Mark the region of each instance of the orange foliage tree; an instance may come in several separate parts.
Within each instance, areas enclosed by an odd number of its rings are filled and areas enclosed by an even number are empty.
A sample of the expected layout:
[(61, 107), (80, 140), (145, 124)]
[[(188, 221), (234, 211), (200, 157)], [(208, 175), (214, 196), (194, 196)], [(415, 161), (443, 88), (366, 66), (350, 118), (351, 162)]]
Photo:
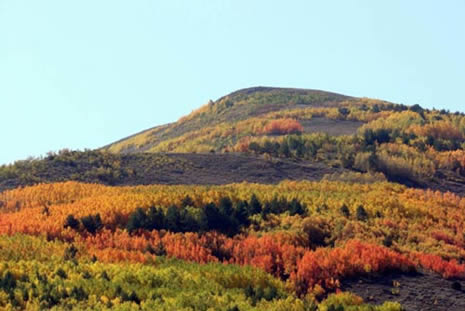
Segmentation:
[(270, 121), (269, 123), (265, 125), (263, 129), (263, 133), (268, 134), (278, 135), (287, 134), (292, 134), (299, 133), (303, 132), (303, 127), (298, 121), (294, 119), (287, 118), (285, 119), (279, 119)]

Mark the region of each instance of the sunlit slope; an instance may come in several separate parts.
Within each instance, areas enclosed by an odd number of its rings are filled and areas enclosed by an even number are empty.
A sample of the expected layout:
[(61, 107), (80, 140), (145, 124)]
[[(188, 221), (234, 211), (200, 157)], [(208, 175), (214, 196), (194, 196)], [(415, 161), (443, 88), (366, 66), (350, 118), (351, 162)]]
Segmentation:
[[(202, 151), (219, 150), (230, 145), (240, 137), (250, 133), (257, 121), (262, 126), (265, 119), (270, 119), (269, 114), (274, 112), (309, 108), (314, 107), (333, 107), (344, 101), (352, 100), (350, 97), (328, 92), (313, 90), (257, 87), (237, 91), (221, 98), (216, 101), (212, 101), (173, 123), (155, 127), (112, 144), (103, 148), (113, 152), (141, 152), (172, 151), (178, 152), (189, 151)], [(223, 138), (209, 142), (212, 132)], [(179, 141), (195, 139), (190, 145), (184, 144), (179, 145)], [(233, 130), (234, 126), (239, 126), (242, 133)], [(173, 147), (174, 143), (178, 146)]]

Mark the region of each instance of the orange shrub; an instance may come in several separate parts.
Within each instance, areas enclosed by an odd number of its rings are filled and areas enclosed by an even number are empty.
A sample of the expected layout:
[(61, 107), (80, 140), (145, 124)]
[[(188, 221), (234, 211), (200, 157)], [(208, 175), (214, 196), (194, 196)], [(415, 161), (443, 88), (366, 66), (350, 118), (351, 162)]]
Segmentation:
[(465, 265), (459, 263), (455, 260), (447, 261), (438, 256), (429, 254), (417, 253), (413, 253), (411, 256), (414, 261), (415, 261), (424, 268), (441, 274), (445, 278), (465, 278)]
[(289, 119), (279, 119), (271, 121), (267, 124), (265, 126), (263, 129), (263, 133), (266, 134), (282, 135), (283, 134), (292, 134), (299, 133), (303, 132), (303, 128), (302, 126), (297, 120), (287, 118)]
[(424, 125), (426, 126), (422, 126), (414, 125), (409, 129), (418, 136), (430, 136), (436, 139), (462, 140), (464, 137), (460, 130), (454, 126), (450, 122), (444, 121), (435, 122), (435, 123)]
[(361, 242), (357, 240), (350, 240), (341, 248), (336, 248), (331, 250), (320, 248), (313, 252), (312, 251), (306, 252), (297, 265), (297, 273), (292, 276), (292, 280), (300, 294), (304, 294), (311, 290), (317, 285), (328, 289), (332, 289), (338, 287), (340, 278), (345, 277), (376, 272), (382, 272), (394, 270), (409, 270), (414, 269), (414, 263), (405, 256), (400, 254), (385, 247)]

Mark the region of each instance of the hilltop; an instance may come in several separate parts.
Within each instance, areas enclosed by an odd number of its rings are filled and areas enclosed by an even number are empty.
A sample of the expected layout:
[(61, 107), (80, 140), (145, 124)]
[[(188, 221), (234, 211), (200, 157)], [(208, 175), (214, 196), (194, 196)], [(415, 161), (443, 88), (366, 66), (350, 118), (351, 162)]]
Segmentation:
[[(201, 152), (220, 151), (227, 147), (232, 145), (247, 134), (244, 130), (249, 130), (253, 122), (262, 122), (266, 119), (275, 117), (271, 114), (281, 111), (287, 111), (311, 108), (336, 107), (352, 99), (351, 97), (333, 93), (316, 90), (294, 89), (263, 87), (253, 87), (233, 92), (215, 101), (211, 101), (176, 122), (154, 127), (123, 139), (102, 148), (117, 153), (156, 152)], [(239, 126), (242, 133), (233, 130), (235, 126)], [(195, 139), (195, 142), (187, 143), (189, 139)], [(213, 137), (218, 138), (213, 141), (208, 140)], [(341, 133), (348, 132), (342, 128)], [(224, 134), (230, 130), (229, 136)], [(221, 135), (221, 139), (214, 135)]]

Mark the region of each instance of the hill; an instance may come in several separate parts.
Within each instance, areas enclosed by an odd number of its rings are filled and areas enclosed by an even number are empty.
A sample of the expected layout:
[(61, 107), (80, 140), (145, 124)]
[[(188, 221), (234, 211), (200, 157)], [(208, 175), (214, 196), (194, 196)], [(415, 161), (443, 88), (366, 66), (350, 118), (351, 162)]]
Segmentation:
[(97, 150), (75, 151), (66, 150), (0, 167), (0, 310), (61, 310), (65, 309), (120, 310), (298, 310), (302, 311), (353, 310), (395, 311), (408, 310), (464, 310), (465, 290), (465, 114), (395, 104), (379, 100), (351, 97), (322, 91), (257, 87), (238, 91), (211, 102), (176, 122), (153, 128)]
[[(235, 132), (228, 135), (223, 141), (219, 139), (209, 143), (206, 136), (211, 136), (211, 132), (221, 130), (225, 127), (231, 128), (235, 126), (251, 127), (250, 119), (263, 121), (269, 118), (268, 114), (280, 111), (314, 107), (331, 107), (349, 99), (351, 97), (332, 93), (314, 90), (290, 89), (263, 87), (254, 87), (234, 92), (221, 98), (216, 101), (212, 101), (176, 122), (155, 127), (121, 140), (103, 148), (113, 152), (131, 153), (138, 152), (177, 152), (194, 151), (198, 152), (214, 150), (219, 151), (242, 137), (245, 133)], [(169, 146), (189, 137), (197, 138), (196, 146)]]
[(416, 105), (410, 107), (378, 100), (351, 97), (322, 91), (257, 87), (238, 91), (211, 102), (176, 122), (154, 128), (107, 146), (103, 150), (123, 154), (144, 152), (213, 153), (236, 152), (324, 164), (331, 167), (340, 167), (359, 172), (381, 171), (389, 180), (411, 186), (447, 190), (448, 185), (452, 191), (459, 192), (465, 176), (465, 116), (461, 113), (452, 113), (442, 110), (428, 110)]
[[(96, 152), (66, 152), (28, 161), (19, 161), (13, 165), (0, 167), (0, 190), (33, 183), (72, 180), (88, 182), (99, 182), (110, 185), (125, 185), (159, 183), (196, 183), (221, 184), (240, 181), (277, 182), (284, 179), (321, 178), (331, 172), (353, 172), (357, 174), (382, 174), (387, 180), (413, 187), (453, 192), (463, 195), (465, 191), (465, 117), (463, 113), (423, 109), (420, 105), (406, 106), (373, 99), (351, 97), (333, 93), (313, 90), (255, 87), (234, 92), (202, 107), (176, 122), (156, 127), (109, 145)], [(307, 174), (307, 167), (317, 167), (322, 172)], [(271, 169), (262, 172), (263, 167)]]

